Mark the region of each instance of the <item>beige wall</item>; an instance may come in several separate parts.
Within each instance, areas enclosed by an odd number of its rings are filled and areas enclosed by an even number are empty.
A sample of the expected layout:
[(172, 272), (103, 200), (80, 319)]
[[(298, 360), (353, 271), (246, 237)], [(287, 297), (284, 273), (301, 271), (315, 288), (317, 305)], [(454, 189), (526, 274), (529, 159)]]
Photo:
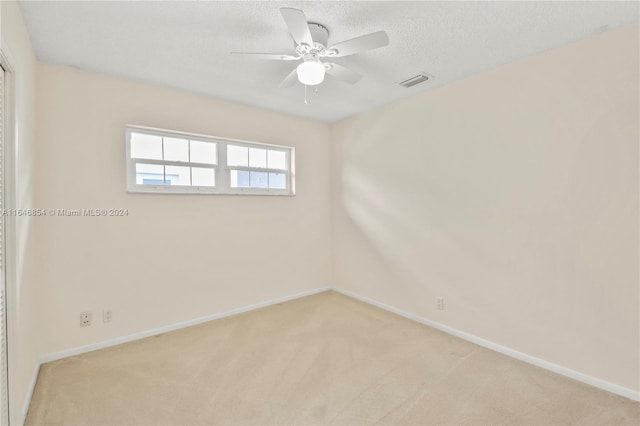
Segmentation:
[[(632, 390), (639, 391), (639, 320), (638, 221), (639, 213), (638, 158), (639, 152), (638, 25), (633, 25), (577, 42), (420, 95), (337, 124), (333, 129), (334, 285), (361, 295), (525, 353)], [(436, 310), (435, 297), (445, 297), (445, 311)]]
[[(38, 226), (36, 221), (25, 218), (8, 219), (7, 233), (13, 234), (15, 238), (8, 240), (8, 264), (13, 266), (7, 278), (9, 359), (10, 411), (12, 425), (21, 422), (30, 387), (38, 364), (39, 351), (38, 344), (38, 332), (39, 318), (38, 314), (37, 273), (38, 251), (36, 239)], [(6, 141), (7, 154), (14, 158), (7, 165), (14, 164), (13, 183), (8, 175), (7, 195), (14, 200), (14, 208), (35, 208), (36, 155), (35, 146), (36, 134), (35, 105), (36, 85), (36, 60), (17, 3), (3, 0), (0, 4), (1, 18), (1, 35), (2, 51), (13, 71), (8, 78), (13, 81), (13, 95), (14, 111), (13, 122), (15, 139)]]
[[(329, 145), (326, 125), (160, 87), (120, 79), (43, 63), (39, 64), (39, 94), (40, 174), (44, 189), (39, 203), (46, 208), (128, 208), (130, 216), (117, 218), (59, 217), (43, 219), (42, 248), (46, 254), (41, 261), (43, 276), (41, 295), (45, 303), (41, 353), (47, 354), (301, 292), (329, 285), (330, 275)], [(234, 196), (126, 194), (125, 151), (125, 123), (296, 147), (296, 196)], [(87, 328), (79, 328), (79, 312), (92, 309), (95, 323)], [(113, 309), (113, 322), (103, 324), (101, 316), (103, 308)]]

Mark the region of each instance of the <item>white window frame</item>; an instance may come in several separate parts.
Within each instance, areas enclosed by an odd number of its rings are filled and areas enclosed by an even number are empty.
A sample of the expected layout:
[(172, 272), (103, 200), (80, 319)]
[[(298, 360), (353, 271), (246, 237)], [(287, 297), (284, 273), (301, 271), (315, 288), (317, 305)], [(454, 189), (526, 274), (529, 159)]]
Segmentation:
[[(280, 195), (291, 196), (295, 195), (294, 163), (295, 151), (293, 147), (209, 136), (198, 134), (167, 130), (135, 125), (126, 125), (126, 142), (127, 192), (132, 193), (196, 194), (241, 195)], [(216, 144), (217, 165), (177, 161), (141, 159), (131, 157), (131, 133), (141, 133), (164, 137), (192, 139)], [(203, 186), (161, 185), (136, 184), (136, 167), (137, 163), (190, 167), (202, 167), (215, 169), (215, 187)], [(287, 170), (238, 166), (227, 166), (227, 145), (233, 145), (251, 148), (267, 149), (284, 152)], [(286, 189), (264, 188), (231, 188), (231, 170), (263, 172), (268, 173), (285, 173)]]

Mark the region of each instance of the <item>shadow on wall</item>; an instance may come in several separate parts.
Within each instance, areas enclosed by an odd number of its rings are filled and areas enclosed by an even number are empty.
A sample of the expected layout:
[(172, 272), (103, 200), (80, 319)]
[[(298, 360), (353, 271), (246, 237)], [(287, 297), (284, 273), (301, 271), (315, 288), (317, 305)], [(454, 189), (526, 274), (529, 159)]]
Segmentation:
[[(446, 272), (437, 266), (441, 263), (439, 257), (456, 250), (459, 244), (454, 235), (446, 235), (438, 225), (440, 219), (437, 206), (450, 202), (438, 193), (437, 183), (419, 176), (419, 166), (407, 163), (406, 148), (423, 142), (417, 134), (398, 142), (395, 128), (403, 123), (391, 124), (385, 114), (378, 113), (369, 119), (359, 119), (343, 139), (340, 176), (340, 194), (343, 211), (352, 226), (379, 258), (381, 266), (388, 268), (396, 280), (383, 283), (391, 289), (396, 289), (401, 285), (403, 293), (411, 300), (420, 301), (427, 296), (442, 294), (447, 281)], [(424, 250), (423, 244), (425, 240), (437, 242), (442, 251), (435, 256)], [(430, 269), (429, 275), (425, 275), (425, 267)], [(416, 307), (424, 304), (416, 301)]]
[[(26, 216), (23, 216), (14, 218), (15, 230), (15, 243), (14, 247), (16, 251), (14, 259), (16, 260), (16, 282), (20, 283), (24, 282), (24, 277), (33, 266), (25, 264), (28, 262), (32, 262), (34, 257), (33, 248), (29, 243), (34, 237), (34, 229), (36, 225), (37, 218)], [(34, 206), (33, 195), (34, 193), (33, 180), (34, 171), (30, 165), (27, 167), (21, 167), (19, 179), (20, 183), (18, 193), (15, 194), (14, 208), (24, 208), (24, 206), (33, 206), (37, 208), (40, 206)], [(21, 288), (16, 288), (16, 299), (20, 301), (21, 293)], [(16, 140), (20, 140), (17, 134), (18, 132), (16, 128)], [(18, 312), (20, 309), (20, 304), (15, 307)]]
[[(518, 298), (536, 297), (538, 280), (555, 281), (558, 286), (572, 279), (570, 269), (560, 269), (556, 264), (575, 248), (566, 244), (575, 241), (575, 230), (570, 221), (571, 212), (562, 206), (576, 189), (569, 186), (573, 171), (583, 175), (585, 170), (566, 170), (567, 164), (549, 155), (548, 146), (539, 141), (557, 138), (557, 117), (539, 116), (547, 126), (541, 126), (513, 106), (521, 100), (494, 104), (494, 110), (479, 118), (472, 110), (481, 106), (425, 102), (419, 97), (414, 101), (409, 101), (400, 109), (385, 109), (362, 117), (350, 123), (347, 133), (342, 134), (340, 196), (345, 215), (379, 258), (402, 281), (380, 284), (396, 288), (400, 284), (417, 308), (437, 295), (447, 296), (482, 314), (481, 300), (489, 301), (481, 283), (490, 283), (494, 290), (520, 293)], [(559, 157), (575, 158), (570, 146), (559, 146), (555, 149)], [(511, 116), (523, 132), (515, 133), (501, 124)], [(542, 313), (548, 308), (542, 303), (534, 309)], [(551, 277), (542, 271), (557, 271)], [(586, 181), (580, 176), (573, 176), (580, 182)], [(534, 124), (536, 132), (526, 130)], [(555, 176), (559, 182), (550, 184)]]

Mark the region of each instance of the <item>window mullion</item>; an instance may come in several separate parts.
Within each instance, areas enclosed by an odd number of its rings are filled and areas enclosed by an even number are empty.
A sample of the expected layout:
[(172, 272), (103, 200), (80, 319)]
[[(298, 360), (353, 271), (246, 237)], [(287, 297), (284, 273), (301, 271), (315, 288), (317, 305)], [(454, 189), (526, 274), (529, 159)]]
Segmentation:
[(139, 158), (132, 158), (131, 161), (139, 163), (152, 164), (162, 165), (177, 166), (191, 167), (208, 168), (217, 168), (216, 164), (204, 163), (194, 163), (179, 161), (166, 161), (149, 159)]
[(220, 185), (219, 186), (221, 192), (229, 192), (231, 188), (230, 187), (230, 171), (227, 167), (227, 144), (223, 142), (217, 142), (218, 167), (216, 169), (216, 186)]
[(162, 136), (161, 139), (162, 150), (163, 172), (163, 184), (165, 185), (167, 184), (166, 177), (166, 165), (164, 162), (165, 158), (164, 153), (164, 136)]
[(248, 171), (260, 172), (277, 173), (286, 174), (289, 172), (286, 170), (281, 169), (277, 169), (261, 168), (257, 167), (235, 166), (228, 166), (227, 169), (231, 170)]
[(191, 165), (191, 140), (187, 138), (188, 158), (189, 165), (189, 169), (190, 181), (189, 179), (190, 186), (194, 187), (193, 186), (193, 168)]

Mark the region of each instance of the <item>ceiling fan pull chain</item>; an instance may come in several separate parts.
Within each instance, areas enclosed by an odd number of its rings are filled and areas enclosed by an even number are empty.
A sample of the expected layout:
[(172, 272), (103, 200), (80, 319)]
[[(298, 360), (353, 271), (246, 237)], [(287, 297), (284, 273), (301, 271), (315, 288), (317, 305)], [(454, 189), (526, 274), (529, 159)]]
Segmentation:
[(307, 104), (308, 104), (307, 97), (307, 85), (304, 85), (305, 91), (304, 89), (305, 96), (304, 103)]

